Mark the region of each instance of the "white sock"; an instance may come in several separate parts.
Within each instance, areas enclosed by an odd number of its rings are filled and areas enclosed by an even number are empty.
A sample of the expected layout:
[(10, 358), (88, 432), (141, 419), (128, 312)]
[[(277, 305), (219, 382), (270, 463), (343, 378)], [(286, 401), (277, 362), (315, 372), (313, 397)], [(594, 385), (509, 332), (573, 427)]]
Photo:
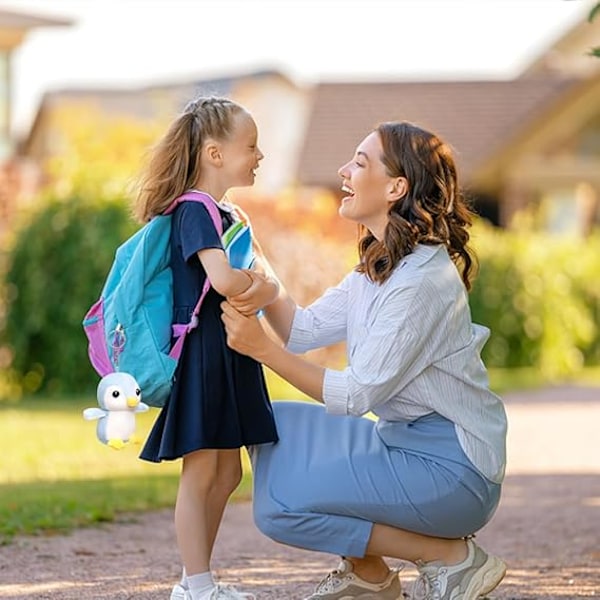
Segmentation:
[(215, 585), (212, 573), (210, 571), (192, 575), (187, 575), (186, 579), (187, 583), (187, 588), (192, 599), (193, 600), (198, 600), (213, 589)]

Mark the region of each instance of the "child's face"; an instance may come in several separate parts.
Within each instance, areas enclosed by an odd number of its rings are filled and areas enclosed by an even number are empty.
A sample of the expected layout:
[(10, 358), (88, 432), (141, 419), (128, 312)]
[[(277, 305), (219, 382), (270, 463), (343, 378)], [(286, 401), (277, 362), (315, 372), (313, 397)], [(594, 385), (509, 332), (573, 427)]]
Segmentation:
[(230, 139), (220, 143), (222, 152), (224, 173), (227, 179), (226, 187), (235, 187), (250, 186), (254, 184), (255, 172), (264, 156), (258, 146), (258, 134), (257, 127), (252, 117), (248, 113), (242, 112), (235, 116), (234, 128)]

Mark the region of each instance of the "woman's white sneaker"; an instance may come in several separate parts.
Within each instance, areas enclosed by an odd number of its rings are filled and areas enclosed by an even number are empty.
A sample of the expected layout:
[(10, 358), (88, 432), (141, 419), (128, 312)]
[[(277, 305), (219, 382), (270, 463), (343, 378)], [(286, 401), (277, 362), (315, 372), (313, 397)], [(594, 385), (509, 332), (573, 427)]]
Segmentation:
[(502, 560), (486, 553), (470, 539), (467, 539), (468, 554), (464, 561), (456, 565), (448, 566), (436, 561), (428, 563), (418, 562), (417, 567), (419, 574), (413, 589), (412, 600), (475, 600), (496, 588), (503, 578), (506, 572), (506, 566)]
[(392, 570), (382, 583), (372, 583), (365, 581), (356, 575), (353, 571), (352, 564), (343, 558), (338, 568), (330, 572), (318, 585), (313, 594), (304, 600), (345, 600), (354, 598), (364, 600), (402, 600), (401, 586), (397, 570)]

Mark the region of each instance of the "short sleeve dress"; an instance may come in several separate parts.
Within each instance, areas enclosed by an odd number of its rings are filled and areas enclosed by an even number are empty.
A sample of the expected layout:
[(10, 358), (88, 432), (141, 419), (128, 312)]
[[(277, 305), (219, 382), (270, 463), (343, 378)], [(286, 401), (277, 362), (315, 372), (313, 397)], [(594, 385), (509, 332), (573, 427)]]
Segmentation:
[[(231, 349), (227, 345), (220, 305), (224, 298), (214, 289), (210, 287), (200, 310), (198, 327), (187, 335), (175, 375), (174, 385), (169, 399), (157, 417), (139, 458), (154, 462), (177, 459), (188, 453), (201, 449), (234, 449), (244, 446), (276, 442), (278, 438), (262, 367), (258, 362)], [(172, 219), (171, 246), (171, 265), (173, 272), (174, 300), (174, 323), (187, 323), (190, 319), (207, 276), (196, 253), (203, 249), (224, 247), (207, 210), (200, 202), (184, 201), (174, 211)], [(217, 204), (223, 220), (224, 230), (230, 226), (236, 217), (230, 208)]]

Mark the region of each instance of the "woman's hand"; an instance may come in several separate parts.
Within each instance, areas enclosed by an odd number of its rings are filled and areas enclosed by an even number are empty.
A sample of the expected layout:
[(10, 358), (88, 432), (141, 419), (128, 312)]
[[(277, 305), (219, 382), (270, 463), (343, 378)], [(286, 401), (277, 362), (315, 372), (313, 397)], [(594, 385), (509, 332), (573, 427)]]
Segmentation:
[(265, 306), (275, 301), (279, 292), (279, 286), (274, 280), (262, 274), (249, 270), (243, 271), (249, 276), (252, 281), (250, 287), (240, 294), (227, 298), (227, 302), (231, 304), (237, 311), (247, 316), (253, 315), (259, 310)]
[(323, 384), (325, 368), (312, 364), (300, 357), (292, 354), (271, 339), (263, 329), (256, 316), (246, 316), (240, 313), (228, 302), (222, 302), (221, 307), (223, 312), (221, 317), (225, 325), (228, 346), (239, 353), (249, 356), (269, 368), (303, 392), (319, 401), (323, 402)]
[(240, 353), (251, 357), (260, 362), (262, 357), (264, 356), (272, 342), (263, 329), (256, 316), (246, 316), (233, 307), (231, 303), (227, 301), (221, 303), (222, 313), (221, 319), (224, 323), (227, 336), (227, 343), (230, 348)]

